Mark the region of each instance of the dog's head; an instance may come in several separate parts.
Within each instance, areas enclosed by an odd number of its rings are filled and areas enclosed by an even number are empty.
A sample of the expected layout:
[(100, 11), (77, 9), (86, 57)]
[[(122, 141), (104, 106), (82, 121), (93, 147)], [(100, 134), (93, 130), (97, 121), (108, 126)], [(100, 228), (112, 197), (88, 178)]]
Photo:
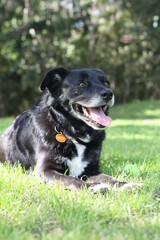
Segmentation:
[(58, 67), (48, 72), (45, 77), (41, 83), (40, 90), (43, 91), (47, 88), (50, 93), (59, 103), (65, 110), (70, 111), (71, 115), (83, 121), (88, 125), (95, 129), (103, 129), (111, 124), (111, 119), (106, 115), (108, 108), (113, 106), (114, 102), (114, 95), (110, 87), (109, 81), (107, 79), (103, 71), (96, 69), (82, 69), (74, 70), (70, 71), (62, 67)]

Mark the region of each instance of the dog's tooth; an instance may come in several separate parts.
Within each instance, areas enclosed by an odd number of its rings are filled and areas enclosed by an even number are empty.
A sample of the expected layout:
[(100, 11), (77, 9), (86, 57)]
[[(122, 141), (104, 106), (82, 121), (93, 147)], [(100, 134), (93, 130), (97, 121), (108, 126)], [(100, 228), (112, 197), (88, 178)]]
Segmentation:
[(84, 111), (85, 115), (87, 115), (87, 112), (85, 108)]
[(85, 108), (82, 106), (83, 113), (85, 113)]
[(88, 116), (88, 113), (85, 107), (83, 107), (83, 111), (86, 116)]
[(87, 110), (86, 111), (86, 116), (88, 117), (89, 116)]

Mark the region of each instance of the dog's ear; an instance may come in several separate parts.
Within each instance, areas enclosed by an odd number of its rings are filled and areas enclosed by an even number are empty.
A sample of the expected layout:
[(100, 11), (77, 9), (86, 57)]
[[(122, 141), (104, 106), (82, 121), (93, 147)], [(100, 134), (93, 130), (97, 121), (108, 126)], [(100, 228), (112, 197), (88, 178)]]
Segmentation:
[(51, 93), (56, 88), (67, 75), (69, 72), (70, 71), (63, 67), (58, 67), (54, 69), (53, 69), (47, 73), (43, 80), (42, 81), (40, 85), (40, 91), (44, 91), (47, 88)]

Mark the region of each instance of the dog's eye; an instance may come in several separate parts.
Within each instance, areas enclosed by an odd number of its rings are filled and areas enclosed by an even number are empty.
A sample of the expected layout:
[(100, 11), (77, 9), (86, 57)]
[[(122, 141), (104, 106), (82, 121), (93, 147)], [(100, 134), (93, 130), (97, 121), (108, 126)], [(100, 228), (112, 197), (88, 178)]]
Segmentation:
[(84, 84), (86, 83), (83, 82), (79, 83), (80, 88), (81, 87), (84, 87), (86, 85)]
[(106, 87), (110, 87), (110, 83), (107, 81), (108, 82), (104, 82), (104, 86)]

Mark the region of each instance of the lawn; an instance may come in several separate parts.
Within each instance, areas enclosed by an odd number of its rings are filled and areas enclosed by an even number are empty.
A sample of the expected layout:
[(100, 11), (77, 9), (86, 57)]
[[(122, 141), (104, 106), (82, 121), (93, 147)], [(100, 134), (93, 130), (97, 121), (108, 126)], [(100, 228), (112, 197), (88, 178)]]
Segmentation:
[[(139, 240), (144, 239), (160, 239), (160, 145), (160, 101), (145, 101), (124, 105), (118, 105), (111, 109), (110, 114), (113, 120), (112, 124), (107, 130), (106, 139), (103, 145), (103, 150), (101, 156), (101, 169), (104, 173), (115, 176), (121, 180), (132, 182), (140, 182), (144, 185), (142, 190), (138, 190), (134, 193), (128, 191), (124, 192), (115, 193), (111, 191), (102, 196), (101, 194), (93, 195), (88, 191), (82, 190), (76, 193), (61, 189), (57, 186), (53, 187), (44, 184), (43, 182), (39, 183), (32, 173), (31, 174), (23, 173), (20, 167), (11, 169), (7, 166), (0, 164), (0, 240), (25, 240), (38, 239), (49, 240), (53, 239), (94, 240), (101, 239), (130, 240), (135, 239)], [(126, 164), (135, 164), (140, 168), (141, 176), (127, 175), (122, 170)], [(0, 119), (0, 134), (11, 122), (12, 118)]]

